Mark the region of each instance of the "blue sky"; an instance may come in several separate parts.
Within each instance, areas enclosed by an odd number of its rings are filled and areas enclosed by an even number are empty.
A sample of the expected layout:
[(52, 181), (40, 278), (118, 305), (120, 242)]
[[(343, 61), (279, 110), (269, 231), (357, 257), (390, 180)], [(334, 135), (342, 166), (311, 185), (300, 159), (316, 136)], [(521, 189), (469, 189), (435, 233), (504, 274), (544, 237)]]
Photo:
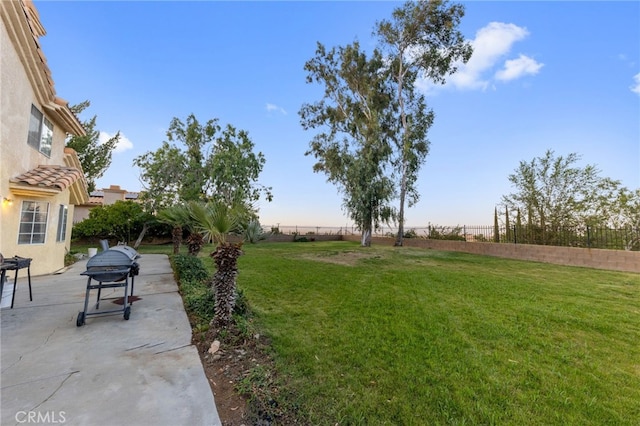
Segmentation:
[[(303, 156), (313, 135), (301, 129), (298, 112), (303, 103), (319, 101), (322, 87), (305, 83), (304, 63), (313, 57), (317, 41), (330, 48), (358, 40), (364, 48), (373, 48), (375, 40), (371, 35), (375, 22), (389, 17), (400, 2), (373, 1), (279, 2), (152, 2), (34, 1), (48, 35), (40, 39), (59, 96), (74, 104), (87, 99), (92, 103), (85, 116), (97, 115), (98, 128), (108, 136), (120, 131), (124, 138), (107, 173), (97, 182), (98, 188), (116, 185), (131, 191), (140, 191), (139, 172), (132, 164), (135, 157), (158, 148), (166, 138), (166, 130), (173, 116), (183, 119), (192, 112), (201, 122), (214, 118), (246, 131), (267, 160), (259, 183), (273, 187), (274, 201), (259, 203), (262, 225), (337, 226), (352, 225), (342, 208), (342, 197), (324, 175), (313, 173), (314, 158)], [(640, 188), (640, 2), (515, 2), (468, 1), (460, 30), (475, 47), (474, 57), (444, 86), (420, 85), (437, 117), (429, 135), (432, 148), (418, 180), (421, 202), (407, 211), (406, 226), (447, 225), (490, 225), (500, 197), (512, 191), (508, 178), (522, 160), (529, 161), (551, 149), (561, 156), (575, 151), (583, 156), (580, 165), (596, 164), (604, 176), (620, 180), (627, 188)]]

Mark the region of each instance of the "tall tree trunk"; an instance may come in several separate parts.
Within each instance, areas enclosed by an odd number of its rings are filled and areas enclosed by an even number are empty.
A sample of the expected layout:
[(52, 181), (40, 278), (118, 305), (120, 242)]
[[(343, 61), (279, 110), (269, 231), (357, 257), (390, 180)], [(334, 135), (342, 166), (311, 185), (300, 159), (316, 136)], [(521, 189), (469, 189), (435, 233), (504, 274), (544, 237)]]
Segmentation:
[(370, 222), (366, 224), (365, 224), (362, 229), (361, 240), (361, 246), (364, 247), (370, 247), (371, 245), (372, 231), (372, 223)]
[(149, 227), (149, 225), (146, 221), (143, 225), (143, 227), (133, 247), (136, 251), (137, 250), (141, 243)]
[(180, 247), (182, 238), (182, 227), (180, 226), (174, 226), (172, 233), (173, 253), (174, 255), (179, 254)]
[(186, 244), (187, 242), (188, 251), (189, 255), (197, 256), (202, 249), (205, 243), (204, 238), (201, 233), (193, 232), (187, 237)]
[(409, 123), (408, 125), (405, 109), (405, 100), (403, 94), (404, 78), (405, 74), (404, 65), (404, 50), (402, 49), (399, 53), (400, 57), (398, 75), (398, 86), (397, 90), (398, 100), (400, 107), (400, 113), (402, 128), (403, 128), (400, 151), (402, 164), (401, 169), (400, 198), (400, 203), (398, 221), (399, 226), (395, 246), (403, 246), (404, 230), (404, 209), (406, 193), (407, 177), (406, 143), (408, 137)]
[(213, 323), (214, 327), (226, 327), (232, 322), (232, 315), (235, 305), (237, 293), (236, 287), (237, 267), (237, 259), (242, 254), (241, 247), (241, 243), (237, 244), (229, 243), (221, 243), (211, 255), (214, 260), (216, 267), (216, 271), (213, 277), (212, 283), (215, 296), (215, 307)]
[(401, 181), (400, 198), (400, 205), (398, 219), (398, 224), (399, 224), (397, 237), (396, 239), (395, 246), (403, 246), (404, 230), (404, 212), (406, 192), (406, 173), (404, 170)]

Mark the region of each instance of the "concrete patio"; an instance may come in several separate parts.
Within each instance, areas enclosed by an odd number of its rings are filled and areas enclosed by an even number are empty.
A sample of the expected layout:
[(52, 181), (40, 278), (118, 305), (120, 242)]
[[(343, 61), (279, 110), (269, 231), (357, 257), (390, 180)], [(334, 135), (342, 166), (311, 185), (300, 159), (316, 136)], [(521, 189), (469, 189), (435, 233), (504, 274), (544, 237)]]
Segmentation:
[[(87, 280), (81, 273), (86, 269), (86, 260), (79, 261), (60, 274), (32, 277), (33, 301), (29, 301), (26, 269), (19, 272), (14, 308), (2, 308), (0, 339), (1, 346), (0, 369), (1, 408), (0, 425), (18, 425), (27, 423), (89, 425), (221, 425), (213, 396), (196, 349), (191, 343), (191, 329), (166, 255), (144, 255), (138, 260), (141, 274), (135, 277), (134, 295), (141, 298), (133, 303), (129, 320), (125, 321), (121, 312), (105, 316), (88, 316), (84, 326), (76, 327), (77, 314), (83, 310)], [(124, 295), (124, 288), (102, 289), (100, 311), (122, 308), (113, 302)], [(91, 290), (89, 313), (94, 309), (97, 290)]]

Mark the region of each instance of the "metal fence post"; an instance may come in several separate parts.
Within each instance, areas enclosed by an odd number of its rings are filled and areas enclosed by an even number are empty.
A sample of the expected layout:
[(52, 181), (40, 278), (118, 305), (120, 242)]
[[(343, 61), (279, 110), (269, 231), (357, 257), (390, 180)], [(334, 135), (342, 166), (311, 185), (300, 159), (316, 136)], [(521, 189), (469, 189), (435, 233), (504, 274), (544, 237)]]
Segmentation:
[(590, 238), (590, 226), (588, 225), (586, 226), (587, 234), (587, 247), (589, 248), (591, 247)]
[(517, 228), (515, 224), (513, 227), (514, 243), (515, 244), (517, 244)]

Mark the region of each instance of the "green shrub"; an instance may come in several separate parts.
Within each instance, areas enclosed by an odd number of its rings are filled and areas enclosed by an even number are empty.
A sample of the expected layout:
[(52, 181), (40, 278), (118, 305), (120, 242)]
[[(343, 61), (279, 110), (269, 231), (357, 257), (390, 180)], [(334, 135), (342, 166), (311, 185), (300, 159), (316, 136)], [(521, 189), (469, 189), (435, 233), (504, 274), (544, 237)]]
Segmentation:
[(180, 254), (173, 256), (172, 260), (177, 280), (181, 283), (191, 281), (205, 281), (209, 278), (209, 274), (202, 262), (201, 258), (189, 255)]
[(72, 229), (72, 240), (83, 239), (112, 239), (129, 242), (137, 237), (142, 230), (145, 222), (151, 222), (151, 217), (148, 213), (144, 212), (141, 205), (132, 201), (116, 201), (114, 204), (92, 208), (89, 214), (89, 217), (80, 222), (75, 224)]
[(427, 234), (427, 238), (429, 239), (448, 240), (465, 241), (465, 237), (462, 234), (463, 228), (459, 226), (454, 227), (436, 226), (429, 225), (429, 229)]
[(418, 237), (416, 232), (415, 229), (409, 229), (404, 232), (403, 238), (416, 238)]
[(193, 326), (197, 328), (208, 325), (214, 315), (215, 300), (214, 295), (209, 283), (209, 273), (203, 264), (201, 259), (192, 255), (178, 254), (171, 257), (175, 275), (178, 282), (180, 290), (186, 310), (191, 320)]
[(209, 324), (214, 315), (214, 309), (215, 305), (214, 294), (207, 282), (203, 281), (198, 281), (189, 280), (185, 281), (181, 281), (180, 287), (185, 307), (197, 324)]
[(248, 303), (243, 291), (238, 288), (237, 290), (236, 301), (234, 309), (234, 313), (243, 317), (248, 316), (249, 310)]
[(244, 241), (254, 244), (261, 240), (265, 239), (264, 231), (263, 231), (262, 227), (258, 221), (252, 219), (243, 230), (243, 235)]

